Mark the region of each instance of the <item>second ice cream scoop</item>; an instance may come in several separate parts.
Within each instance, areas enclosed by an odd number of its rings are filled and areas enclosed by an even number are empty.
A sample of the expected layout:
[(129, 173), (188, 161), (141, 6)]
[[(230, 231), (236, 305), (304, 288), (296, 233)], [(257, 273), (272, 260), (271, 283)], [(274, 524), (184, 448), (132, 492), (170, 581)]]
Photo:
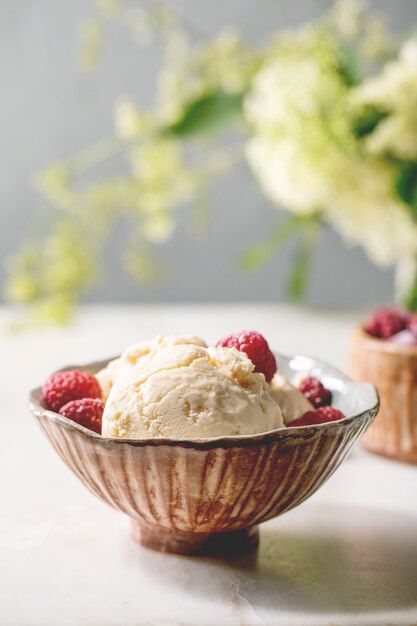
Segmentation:
[(285, 424), (288, 425), (293, 421), (303, 416), (306, 412), (314, 410), (314, 407), (297, 388), (290, 381), (280, 374), (275, 374), (271, 382), (270, 390), (270, 394), (277, 404), (280, 406)]

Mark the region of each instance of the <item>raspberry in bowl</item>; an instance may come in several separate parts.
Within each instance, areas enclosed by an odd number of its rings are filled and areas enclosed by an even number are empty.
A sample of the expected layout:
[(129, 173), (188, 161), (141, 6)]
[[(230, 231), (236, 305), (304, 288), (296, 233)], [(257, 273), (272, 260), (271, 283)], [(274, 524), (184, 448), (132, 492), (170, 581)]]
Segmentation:
[(417, 315), (398, 307), (385, 307), (370, 314), (364, 324), (355, 329), (352, 339), (350, 355), (350, 374), (354, 380), (372, 382), (378, 389), (381, 399), (381, 408), (378, 417), (362, 439), (364, 447), (373, 452), (395, 459), (417, 464)]
[(249, 331), (247, 330), (232, 334), (225, 337), (217, 342), (217, 347), (223, 347), (234, 348), (247, 354), (247, 355), (254, 365), (256, 371), (264, 374), (266, 382), (270, 383), (277, 370), (277, 366), (275, 357), (266, 340), (261, 334), (255, 331)]
[[(270, 352), (267, 342), (259, 341), (260, 350), (251, 351), (254, 342), (240, 341), (232, 345), (207, 346), (203, 340), (193, 337), (159, 337), (127, 349), (117, 359), (71, 368), (79, 373), (61, 376), (68, 381), (84, 379), (80, 374), (86, 373), (99, 383), (102, 398), (94, 397), (95, 384), (83, 386), (59, 384), (60, 393), (67, 401), (57, 412), (48, 408), (48, 398), (39, 387), (31, 392), (30, 406), (41, 427), (63, 460), (93, 493), (131, 518), (133, 538), (145, 546), (161, 551), (188, 554), (216, 554), (235, 553), (254, 547), (258, 541), (258, 525), (297, 506), (318, 489), (336, 469), (355, 442), (374, 419), (378, 409), (378, 397), (373, 385), (354, 383), (336, 369), (318, 360), (300, 356), (290, 357)], [(300, 376), (316, 378), (332, 395), (331, 404), (316, 408), (298, 388)], [(78, 398), (79, 394), (81, 388), (91, 397)], [(266, 362), (268, 367), (266, 373), (260, 370)]]

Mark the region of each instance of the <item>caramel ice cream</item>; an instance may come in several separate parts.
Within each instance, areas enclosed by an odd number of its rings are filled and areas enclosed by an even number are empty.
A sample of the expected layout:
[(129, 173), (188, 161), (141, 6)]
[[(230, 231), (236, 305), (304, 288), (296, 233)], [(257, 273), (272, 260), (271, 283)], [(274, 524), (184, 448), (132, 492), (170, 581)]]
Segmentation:
[(151, 340), (140, 342), (124, 350), (121, 356), (109, 362), (107, 366), (95, 375), (98, 380), (102, 390), (103, 401), (106, 401), (115, 382), (119, 377), (126, 373), (143, 357), (156, 350), (175, 345), (189, 344), (207, 347), (207, 345), (201, 338), (193, 336), (178, 337), (174, 336), (169, 336), (165, 337), (160, 335)]
[(295, 420), (303, 416), (306, 412), (315, 410), (313, 406), (297, 388), (290, 381), (280, 374), (276, 373), (271, 382), (269, 391), (271, 396), (280, 407), (285, 425), (289, 425), (291, 421)]
[(263, 374), (255, 373), (253, 364), (245, 354), (233, 348), (205, 347), (204, 342), (196, 338), (159, 338), (146, 346), (130, 349), (101, 372), (98, 377), (103, 387), (106, 376), (109, 393), (103, 415), (102, 432), (104, 436), (136, 439), (160, 437), (177, 438), (209, 438), (221, 436), (248, 435), (269, 431), (284, 425), (280, 406), (271, 396)]

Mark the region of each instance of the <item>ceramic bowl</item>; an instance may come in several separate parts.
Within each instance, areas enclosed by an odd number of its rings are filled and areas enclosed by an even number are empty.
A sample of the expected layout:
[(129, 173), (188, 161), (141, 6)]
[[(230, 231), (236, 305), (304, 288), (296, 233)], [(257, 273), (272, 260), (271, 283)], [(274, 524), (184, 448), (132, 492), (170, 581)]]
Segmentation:
[[(371, 384), (354, 383), (334, 368), (320, 361), (301, 356), (289, 357), (277, 354), (281, 373), (291, 378), (305, 371), (317, 376), (333, 391), (335, 405), (349, 416), (340, 421), (316, 426), (279, 429), (256, 435), (187, 440), (161, 439), (129, 440), (103, 437), (43, 407), (40, 387), (30, 393), (30, 407), (46, 436), (66, 464), (95, 495), (131, 518), (133, 538), (148, 547), (162, 551), (189, 554), (239, 552), (256, 545), (258, 541), (258, 525), (295, 507), (312, 495), (333, 473), (377, 414), (379, 404), (377, 392)], [(82, 366), (71, 366), (63, 369), (84, 369), (94, 373), (106, 365), (106, 361)]]
[(376, 419), (362, 440), (364, 447), (373, 452), (396, 459), (417, 464), (417, 348), (413, 346), (405, 346), (374, 338), (365, 333), (362, 328), (358, 327), (352, 336), (350, 363), (350, 373), (355, 380), (362, 381), (366, 380), (376, 385), (381, 396), (381, 409)]

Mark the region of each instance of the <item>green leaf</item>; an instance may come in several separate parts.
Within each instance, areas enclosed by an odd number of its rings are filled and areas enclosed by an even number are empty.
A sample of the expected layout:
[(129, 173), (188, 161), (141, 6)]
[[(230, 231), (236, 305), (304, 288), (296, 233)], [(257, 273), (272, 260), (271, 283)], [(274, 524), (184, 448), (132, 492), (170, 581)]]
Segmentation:
[(413, 312), (417, 312), (417, 273), (416, 273), (413, 281), (409, 288), (406, 292), (402, 298), (402, 303), (409, 311)]
[(417, 310), (417, 280), (416, 280), (404, 300), (404, 305), (408, 310), (412, 312), (416, 312)]
[(339, 73), (346, 84), (351, 87), (360, 83), (362, 76), (362, 72), (358, 52), (354, 47), (336, 35), (340, 48)]
[(417, 219), (417, 162), (403, 164), (395, 184), (395, 188), (398, 195), (404, 202), (410, 206), (414, 218)]
[(379, 123), (387, 117), (387, 113), (379, 110), (372, 106), (366, 105), (360, 112), (357, 118), (354, 123), (353, 131), (357, 138), (362, 138), (370, 134), (377, 127)]
[(231, 94), (221, 91), (217, 92), (206, 94), (190, 102), (186, 107), (181, 118), (165, 130), (166, 133), (180, 137), (185, 136), (209, 134), (213, 134), (228, 126), (241, 117), (243, 96), (240, 94)]

